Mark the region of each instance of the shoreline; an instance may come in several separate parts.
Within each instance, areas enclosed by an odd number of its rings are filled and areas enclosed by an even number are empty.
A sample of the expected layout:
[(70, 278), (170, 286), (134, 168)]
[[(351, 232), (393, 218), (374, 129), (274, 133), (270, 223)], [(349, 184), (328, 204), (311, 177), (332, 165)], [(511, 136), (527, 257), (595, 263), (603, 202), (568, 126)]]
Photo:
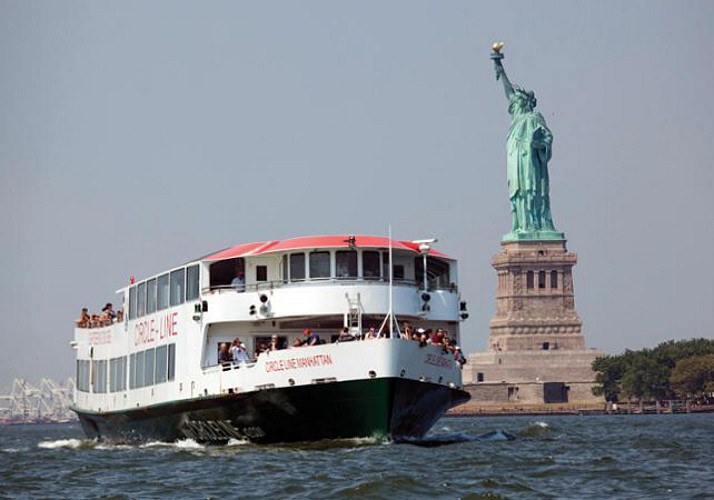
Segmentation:
[(465, 404), (451, 409), (444, 416), (451, 417), (488, 417), (511, 416), (570, 416), (625, 415), (662, 415), (696, 413), (714, 413), (714, 405), (694, 406), (687, 408), (682, 407), (672, 410), (668, 408), (660, 408), (658, 412), (654, 406), (646, 406), (642, 409), (637, 405), (632, 407), (628, 410), (624, 405), (616, 410), (609, 410), (602, 405), (561, 405), (557, 404), (549, 405), (482, 405), (470, 403)]

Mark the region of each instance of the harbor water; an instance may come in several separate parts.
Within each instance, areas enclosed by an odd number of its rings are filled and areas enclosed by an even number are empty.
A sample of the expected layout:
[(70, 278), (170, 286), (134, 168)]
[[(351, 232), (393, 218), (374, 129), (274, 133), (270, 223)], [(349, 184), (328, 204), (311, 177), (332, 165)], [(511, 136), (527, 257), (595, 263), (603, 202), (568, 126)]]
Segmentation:
[(204, 446), (188, 440), (173, 444), (111, 445), (85, 440), (78, 424), (0, 426), (0, 497), (21, 498), (391, 498), (714, 498), (714, 413), (635, 416), (455, 417), (442, 418), (425, 439), (411, 443), (393, 444), (376, 438), (262, 446), (236, 441), (224, 446)]

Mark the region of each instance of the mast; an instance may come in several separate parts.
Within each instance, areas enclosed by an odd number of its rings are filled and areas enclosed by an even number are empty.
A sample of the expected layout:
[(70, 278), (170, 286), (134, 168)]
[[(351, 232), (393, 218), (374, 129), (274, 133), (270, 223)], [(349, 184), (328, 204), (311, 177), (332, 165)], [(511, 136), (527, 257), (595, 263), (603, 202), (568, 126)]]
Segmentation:
[(393, 252), (392, 243), (392, 228), (390, 222), (389, 227), (389, 308), (388, 312), (389, 322), (389, 328), (390, 338), (393, 338), (393, 325), (394, 321), (393, 314), (393, 265), (392, 256)]

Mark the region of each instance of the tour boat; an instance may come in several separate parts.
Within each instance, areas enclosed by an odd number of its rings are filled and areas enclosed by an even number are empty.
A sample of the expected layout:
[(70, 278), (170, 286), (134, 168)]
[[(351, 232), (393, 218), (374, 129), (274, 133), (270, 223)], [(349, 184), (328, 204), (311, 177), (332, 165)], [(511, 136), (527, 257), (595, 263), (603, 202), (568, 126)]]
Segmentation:
[[(404, 339), (403, 325), (408, 322), (413, 331), (445, 329), (452, 342), (459, 343), (459, 325), (468, 315), (457, 286), (457, 261), (432, 248), (434, 240), (400, 241), (378, 236), (334, 235), (241, 244), (188, 262), (142, 280), (132, 278), (118, 293), (119, 317), (76, 327), (72, 346), (76, 351), (77, 382), (73, 406), (88, 437), (121, 442), (193, 440), (210, 443), (224, 443), (234, 439), (265, 443), (365, 437), (380, 437), (397, 441), (422, 437), (447, 410), (470, 399), (462, 387), (461, 366), (450, 347)], [(240, 338), (251, 358), (240, 362), (219, 362), (219, 351)], [(373, 326), (378, 338), (366, 338), (364, 332)], [(308, 332), (314, 345), (298, 345)], [(266, 351), (272, 340), (281, 348)]]

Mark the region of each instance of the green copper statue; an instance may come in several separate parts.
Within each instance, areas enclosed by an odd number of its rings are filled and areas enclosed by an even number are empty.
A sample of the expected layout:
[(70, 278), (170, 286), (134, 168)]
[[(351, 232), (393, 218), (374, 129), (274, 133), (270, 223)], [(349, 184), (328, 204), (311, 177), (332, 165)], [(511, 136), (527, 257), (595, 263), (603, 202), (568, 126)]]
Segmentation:
[(501, 79), (509, 104), (508, 111), (512, 118), (507, 139), (507, 175), (512, 217), (512, 231), (503, 237), (504, 241), (517, 240), (547, 240), (564, 239), (564, 234), (555, 230), (550, 209), (548, 163), (551, 157), (553, 137), (542, 115), (535, 110), (536, 100), (534, 93), (511, 84), (507, 76), (501, 61), (504, 57), (502, 53), (503, 43), (495, 43), (492, 47), (493, 51), (491, 58), (494, 62), (497, 80)]

